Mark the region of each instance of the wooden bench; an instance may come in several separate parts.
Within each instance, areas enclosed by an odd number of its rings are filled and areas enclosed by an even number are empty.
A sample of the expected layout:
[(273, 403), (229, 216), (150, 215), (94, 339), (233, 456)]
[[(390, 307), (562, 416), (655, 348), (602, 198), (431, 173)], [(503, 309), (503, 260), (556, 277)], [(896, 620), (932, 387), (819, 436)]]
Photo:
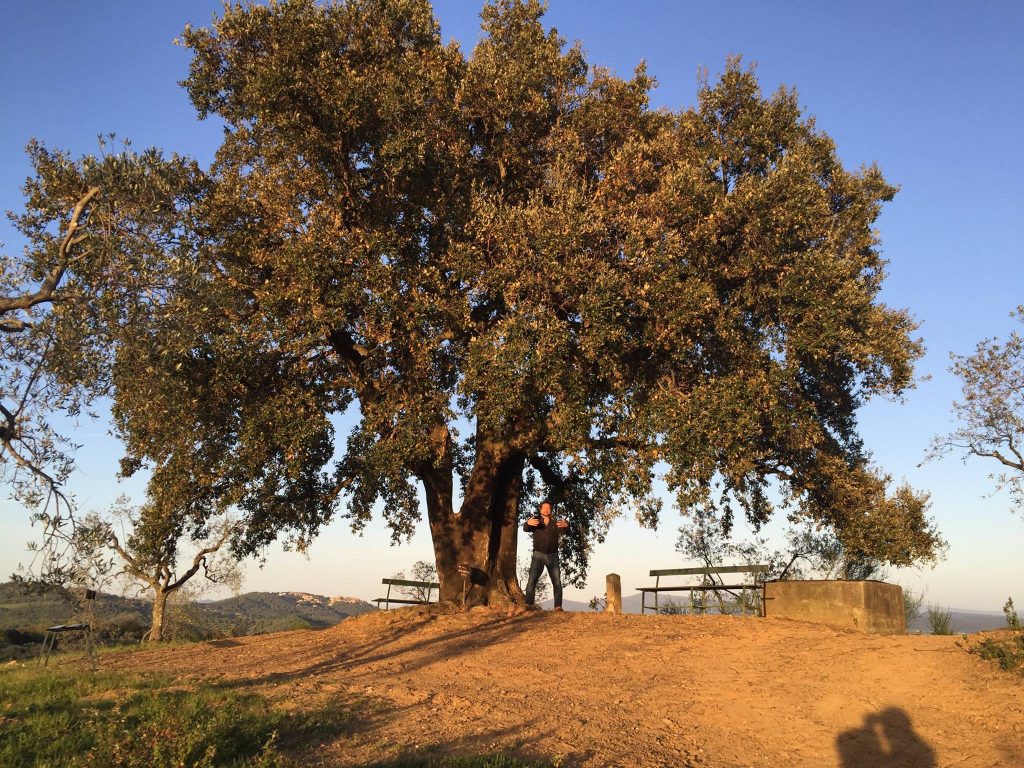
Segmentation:
[[(400, 579), (393, 579), (383, 578), (381, 584), (388, 585), (386, 597), (374, 599), (379, 610), (381, 602), (385, 604), (386, 611), (391, 603), (408, 605), (415, 604), (419, 605), (431, 603), (430, 596), (431, 592), (435, 589), (439, 590), (440, 584), (435, 582), (420, 581)], [(392, 587), (411, 587), (425, 589), (427, 590), (427, 600), (391, 598), (390, 594)]]
[[(744, 616), (747, 611), (746, 592), (750, 591), (759, 615), (763, 615), (763, 576), (760, 582), (757, 577), (768, 572), (768, 565), (743, 565), (706, 568), (687, 568), (651, 570), (649, 575), (656, 578), (655, 587), (637, 587), (642, 596), (642, 614), (650, 607), (658, 613), (658, 593), (688, 591), (690, 595), (691, 609), (695, 608), (693, 597), (695, 592), (704, 592), (728, 590), (740, 590)], [(753, 583), (721, 584), (713, 582), (711, 576), (718, 574), (742, 574), (751, 573)], [(660, 578), (671, 576), (702, 576), (701, 584), (660, 586)], [(654, 598), (653, 606), (646, 604), (646, 595), (653, 592)]]

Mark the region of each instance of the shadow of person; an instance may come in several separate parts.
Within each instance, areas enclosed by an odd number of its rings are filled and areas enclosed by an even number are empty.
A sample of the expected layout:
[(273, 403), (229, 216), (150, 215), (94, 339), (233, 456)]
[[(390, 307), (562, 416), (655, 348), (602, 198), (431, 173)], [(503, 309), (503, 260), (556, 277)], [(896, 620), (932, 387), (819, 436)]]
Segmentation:
[(936, 768), (937, 764), (934, 750), (916, 734), (906, 713), (898, 708), (889, 708), (881, 712), (865, 716), (864, 727), (843, 732), (837, 738), (836, 742), (842, 768)]

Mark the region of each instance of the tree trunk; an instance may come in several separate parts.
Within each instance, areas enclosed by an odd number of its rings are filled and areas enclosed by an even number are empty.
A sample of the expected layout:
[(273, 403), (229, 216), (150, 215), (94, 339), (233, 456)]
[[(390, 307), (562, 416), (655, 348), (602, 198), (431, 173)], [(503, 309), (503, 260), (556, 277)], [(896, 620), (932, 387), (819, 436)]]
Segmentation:
[(151, 628), (149, 634), (150, 642), (161, 642), (163, 638), (165, 626), (167, 600), (170, 593), (157, 588), (154, 593), (154, 598), (151, 617)]
[[(517, 579), (518, 507), (524, 461), (523, 456), (512, 454), (485, 439), (479, 439), (477, 459), (459, 513), (454, 512), (452, 498), (452, 472), (443, 466), (422, 475), (440, 585), (440, 599), (468, 606), (479, 605), (507, 606), (526, 602)], [(460, 573), (460, 565), (469, 570), (467, 574)]]

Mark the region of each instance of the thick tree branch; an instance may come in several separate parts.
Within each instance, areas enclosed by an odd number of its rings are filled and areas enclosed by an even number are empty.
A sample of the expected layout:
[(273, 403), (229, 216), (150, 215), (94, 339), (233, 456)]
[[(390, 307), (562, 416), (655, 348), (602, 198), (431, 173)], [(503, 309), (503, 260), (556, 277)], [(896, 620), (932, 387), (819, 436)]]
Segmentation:
[(91, 187), (76, 203), (65, 233), (59, 244), (57, 262), (45, 277), (36, 291), (18, 296), (0, 296), (0, 332), (15, 333), (26, 330), (31, 324), (19, 318), (3, 318), (6, 314), (26, 310), (43, 303), (51, 302), (70, 261), (72, 248), (84, 240), (84, 235), (76, 235), (82, 214), (87, 206), (100, 192), (100, 187)]
[(122, 560), (124, 562), (129, 573), (150, 585), (153, 589), (159, 591), (160, 587), (158, 579), (150, 575), (128, 551), (121, 545), (117, 536), (111, 532), (109, 537), (108, 544)]
[(559, 489), (565, 484), (565, 479), (562, 474), (555, 469), (549, 462), (536, 455), (529, 456), (529, 462), (532, 467), (537, 470), (545, 484), (554, 489)]
[(181, 577), (165, 588), (168, 591), (173, 591), (178, 589), (182, 586), (197, 573), (200, 567), (206, 568), (206, 557), (211, 554), (215, 553), (225, 544), (228, 539), (238, 528), (237, 524), (230, 524), (225, 525), (221, 535), (216, 542), (200, 550), (194, 557), (191, 566)]
[(1024, 471), (1024, 461), (1016, 462), (1006, 458), (999, 450), (985, 451), (975, 447), (970, 447), (971, 452), (980, 457), (994, 458), (1005, 466), (1020, 471)]
[(59, 485), (55, 478), (39, 467), (35, 463), (24, 456), (14, 448), (14, 439), (16, 436), (16, 432), (11, 433), (15, 436), (9, 439), (7, 435), (10, 427), (4, 427), (0, 432), (0, 443), (19, 466), (35, 475), (49, 486), (51, 491), (63, 497), (59, 490)]

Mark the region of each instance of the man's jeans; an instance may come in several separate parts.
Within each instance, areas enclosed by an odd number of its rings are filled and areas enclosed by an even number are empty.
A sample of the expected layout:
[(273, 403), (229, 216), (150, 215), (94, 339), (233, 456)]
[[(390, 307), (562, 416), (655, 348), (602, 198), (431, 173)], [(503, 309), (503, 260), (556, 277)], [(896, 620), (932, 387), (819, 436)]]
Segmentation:
[(552, 586), (555, 607), (560, 607), (562, 603), (562, 586), (559, 562), (557, 553), (547, 554), (534, 551), (531, 562), (525, 596), (527, 605), (534, 605), (536, 586), (542, 572), (546, 566)]

